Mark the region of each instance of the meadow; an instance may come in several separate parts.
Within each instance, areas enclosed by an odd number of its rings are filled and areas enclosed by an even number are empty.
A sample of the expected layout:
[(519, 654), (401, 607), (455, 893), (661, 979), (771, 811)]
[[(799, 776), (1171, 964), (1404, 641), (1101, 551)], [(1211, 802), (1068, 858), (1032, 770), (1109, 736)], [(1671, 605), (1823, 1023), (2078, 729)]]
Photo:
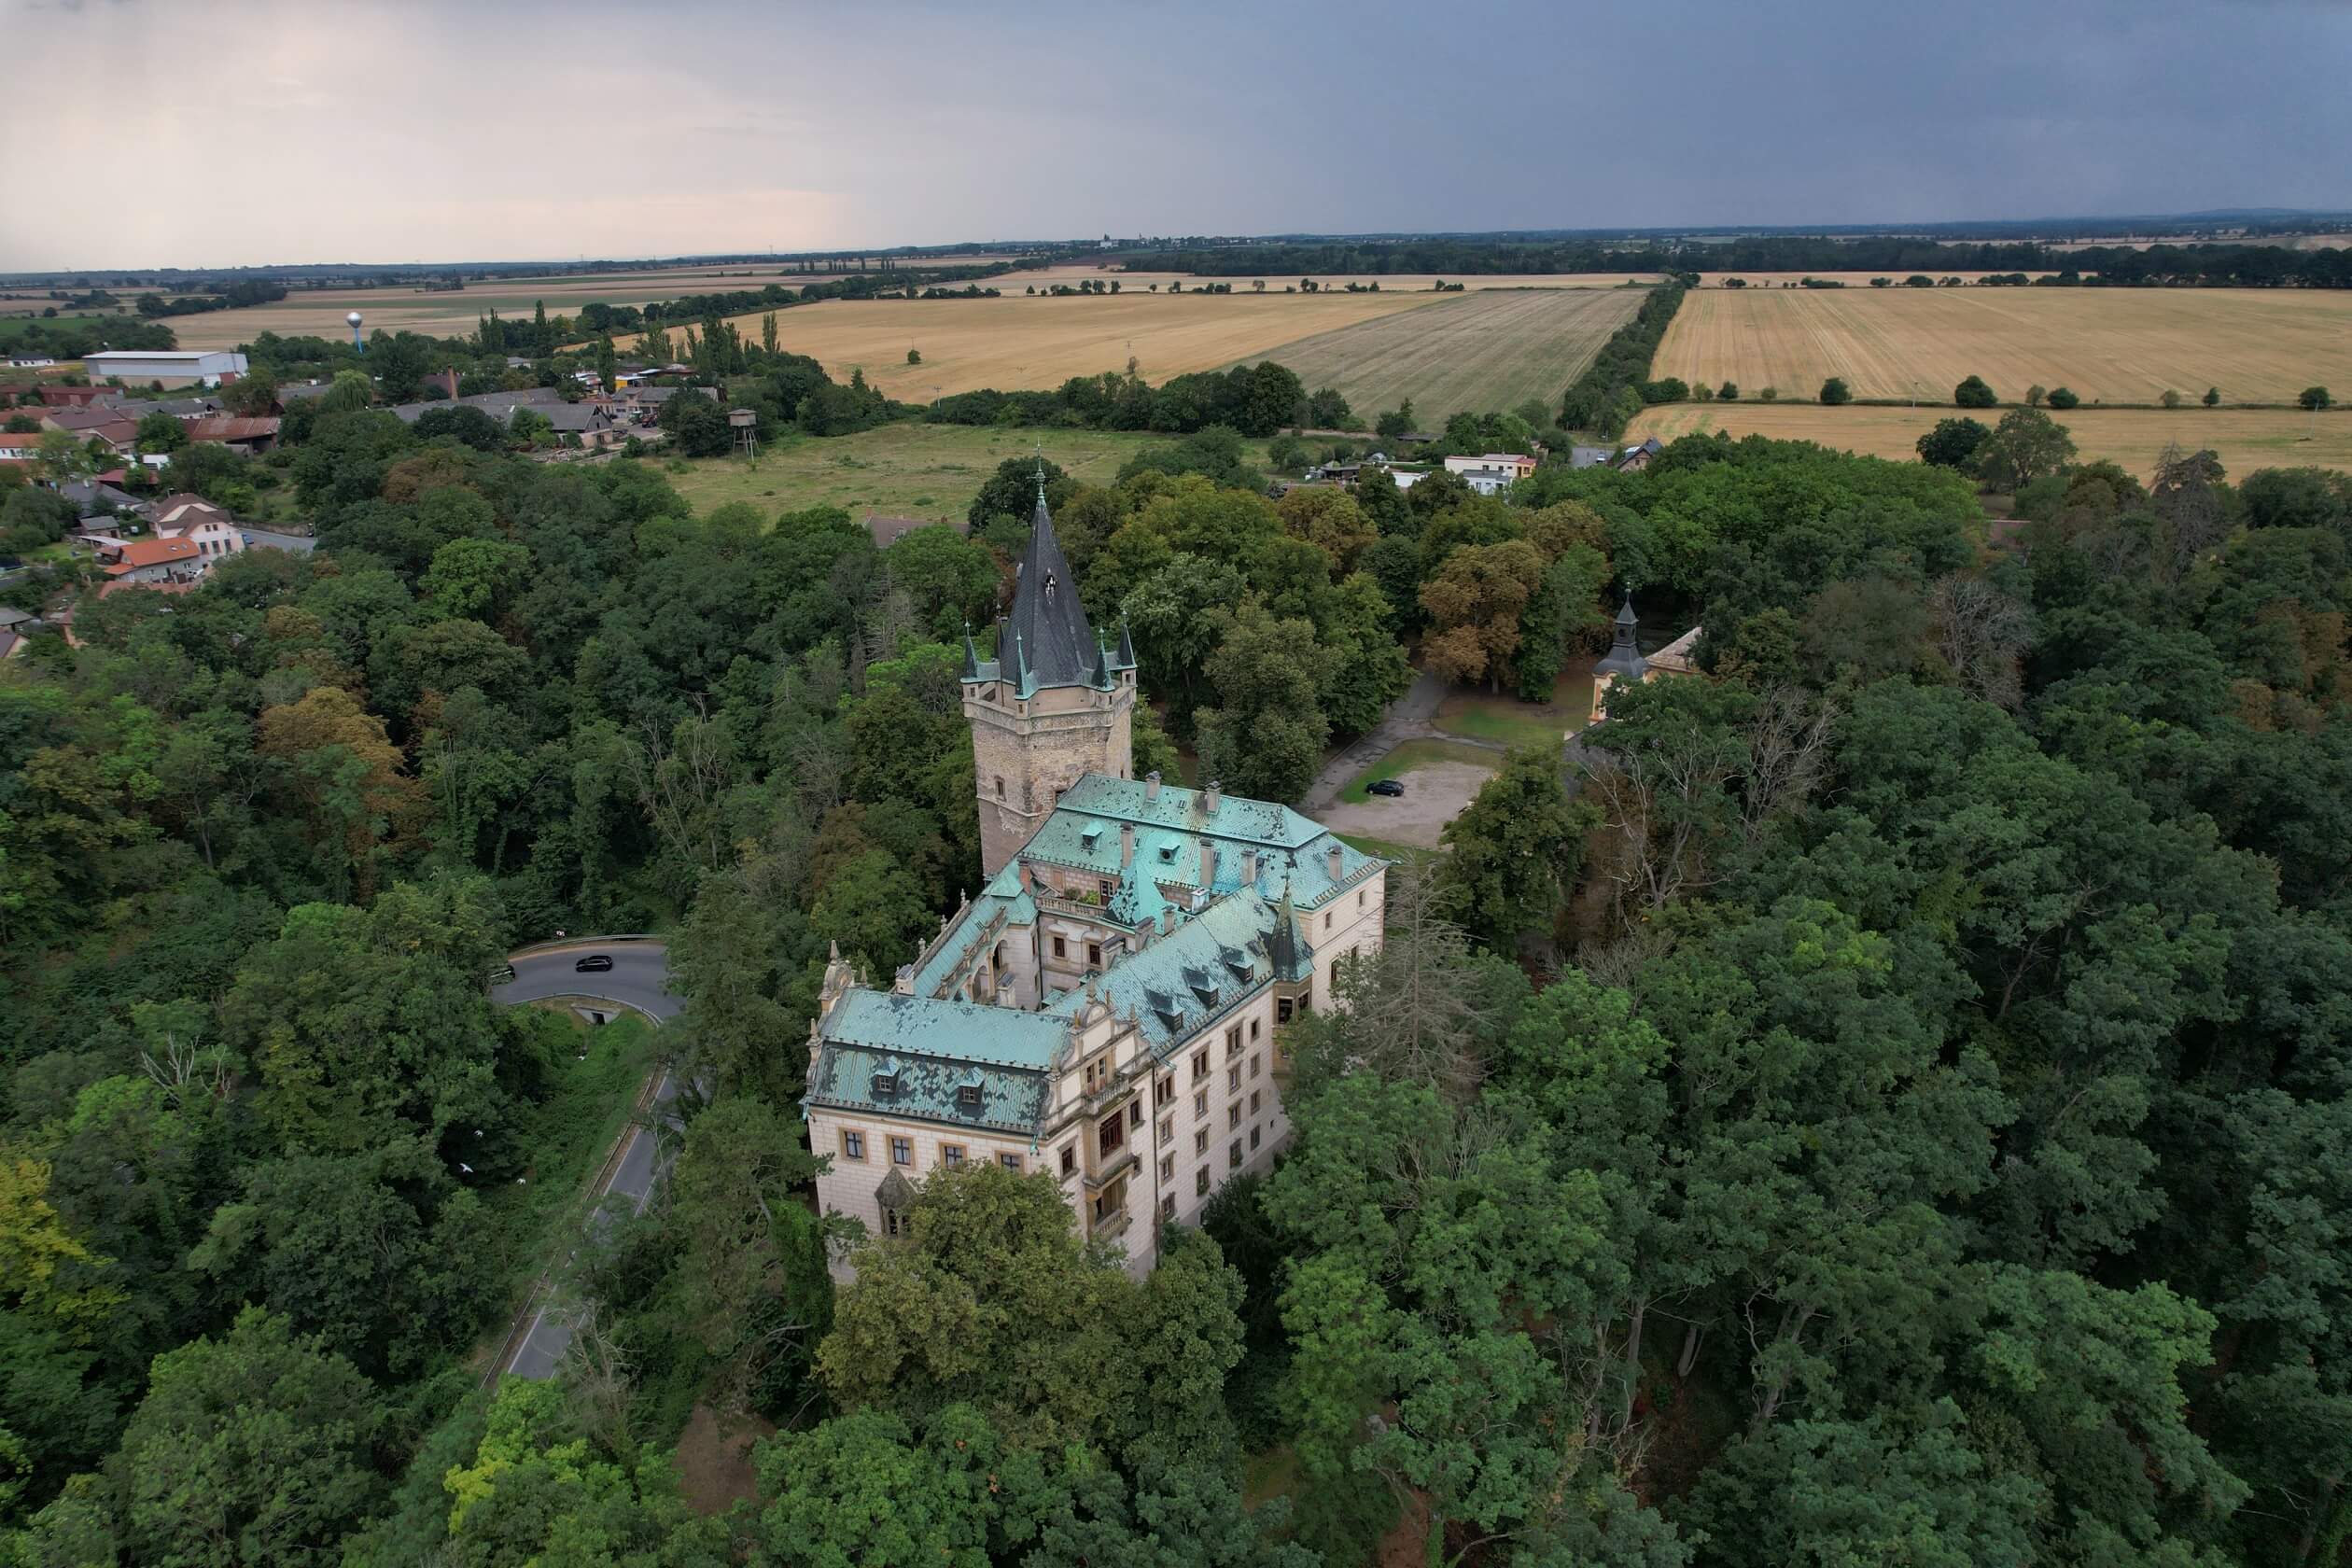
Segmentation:
[(2193, 400), (2213, 385), (2227, 402), (2288, 403), (2313, 383), (2352, 388), (2352, 294), (2305, 289), (2023, 288), (1702, 289), (1688, 295), (1661, 344), (1654, 373), (1700, 385), (1734, 381), (1747, 396), (1772, 385), (1785, 398), (1813, 398), (1827, 377), (1842, 376), (1856, 398), (1918, 399), (1949, 403), (1955, 384), (1971, 373), (1983, 376), (2003, 400), (2022, 400), (2031, 385), (2069, 387), (2085, 401), (2154, 404), (2167, 388)]
[[(831, 438), (791, 437), (770, 444), (754, 466), (741, 458), (678, 459), (660, 464), (664, 476), (701, 512), (737, 500), (752, 505), (765, 516), (820, 505), (837, 507), (861, 519), (869, 511), (942, 521), (962, 521), (975, 494), (1004, 459), (1039, 454), (1086, 483), (1106, 485), (1141, 448), (1176, 439), (1141, 433), (1059, 429), (1022, 429), (896, 423), (856, 434)], [(1253, 461), (1264, 462), (1264, 443), (1244, 445)]]
[(1433, 430), (1453, 413), (1507, 409), (1530, 397), (1549, 405), (1590, 361), (1607, 337), (1635, 312), (1645, 291), (1630, 288), (1464, 292), (1416, 312), (1358, 323), (1274, 347), (1259, 355), (1291, 368), (1309, 389), (1336, 386), (1367, 424), (1377, 413), (1412, 400), (1417, 424)]
[[(2233, 478), (2261, 468), (2315, 466), (2352, 470), (2352, 410), (2340, 409), (2315, 415), (2292, 410), (2222, 409), (2081, 409), (2055, 413), (2085, 458), (2109, 458), (2146, 479), (2166, 443), (2214, 450)], [(1674, 404), (1647, 409), (1633, 421), (1626, 438), (1631, 441), (1653, 435), (1666, 441), (1688, 433), (1715, 430), (1811, 441), (1871, 455), (1914, 459), (1916, 440), (1938, 421), (1962, 412), (1947, 407), (1824, 406), (1807, 403), (1761, 403)], [(1972, 416), (1989, 424), (1997, 420), (1998, 411), (1980, 411)]]
[[(1343, 326), (1435, 306), (1457, 297), (1425, 293), (1207, 294), (1189, 290), (1178, 295), (1127, 291), (1115, 296), (1029, 296), (919, 301), (827, 301), (777, 313), (779, 347), (816, 357), (838, 380), (862, 369), (869, 383), (894, 399), (917, 402), (975, 388), (1048, 388), (1076, 376), (1123, 370), (1132, 356), (1142, 377), (1157, 385), (1174, 375), (1269, 357), (1274, 347)], [(759, 341), (761, 315), (732, 318), (749, 339)], [(909, 350), (920, 351), (921, 364), (906, 363)]]

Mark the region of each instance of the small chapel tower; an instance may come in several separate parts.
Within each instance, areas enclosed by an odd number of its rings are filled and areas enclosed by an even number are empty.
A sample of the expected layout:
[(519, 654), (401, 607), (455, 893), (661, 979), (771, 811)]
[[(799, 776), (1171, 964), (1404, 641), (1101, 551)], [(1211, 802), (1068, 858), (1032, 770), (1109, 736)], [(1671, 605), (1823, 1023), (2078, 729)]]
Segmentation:
[(961, 679), (963, 710), (973, 733), (984, 875), (994, 876), (1032, 836), (1065, 790), (1088, 772), (1125, 779), (1132, 776), (1132, 709), (1137, 697), (1135, 656), (1124, 622), (1115, 651), (1100, 642), (1090, 626), (1045, 505), (1042, 467), (1031, 536), (1022, 558), (1011, 615), (999, 623), (996, 659), (982, 662), (968, 630)]

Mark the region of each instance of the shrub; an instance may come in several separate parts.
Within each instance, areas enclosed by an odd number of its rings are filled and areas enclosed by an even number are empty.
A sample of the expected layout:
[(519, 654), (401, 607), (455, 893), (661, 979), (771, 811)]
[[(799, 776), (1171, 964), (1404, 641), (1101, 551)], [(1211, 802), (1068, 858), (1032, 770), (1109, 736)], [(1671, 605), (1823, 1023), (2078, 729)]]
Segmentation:
[(1759, 399), (1764, 402), (1773, 402), (1777, 400), (1778, 392), (1776, 387), (1769, 385), (1762, 388), (1757, 395)]
[(911, 348), (907, 351), (905, 362), (909, 365), (918, 365), (922, 362), (919, 350)]
[(1954, 405), (1965, 408), (1981, 409), (1998, 406), (1997, 395), (1981, 376), (1971, 374), (1956, 385), (1953, 396)]
[(2308, 411), (2321, 411), (2332, 406), (2332, 399), (2329, 389), (2322, 385), (2314, 385), (2304, 389), (2297, 398), (2298, 406)]
[(1741, 396), (1737, 383), (1727, 380), (1717, 389), (1716, 396), (1723, 400), (1735, 400)]
[(2204, 396), (2202, 401), (2205, 407), (2211, 408), (2219, 405), (2221, 399), (2218, 387), (2209, 387)]
[(2047, 389), (2038, 384), (2029, 386), (2024, 399), (2028, 407), (2038, 407), (2047, 395)]
[(2048, 400), (2051, 407), (2060, 410), (2070, 410), (2079, 406), (2080, 399), (2070, 388), (2062, 386), (2050, 390)]
[(1842, 405), (1851, 401), (1852, 394), (1847, 383), (1838, 376), (1826, 379), (1819, 391), (1818, 399), (1824, 405)]
[(2167, 409), (2177, 409), (2183, 401), (2181, 395), (2176, 390), (2168, 388), (2161, 394), (2160, 400), (2162, 406)]

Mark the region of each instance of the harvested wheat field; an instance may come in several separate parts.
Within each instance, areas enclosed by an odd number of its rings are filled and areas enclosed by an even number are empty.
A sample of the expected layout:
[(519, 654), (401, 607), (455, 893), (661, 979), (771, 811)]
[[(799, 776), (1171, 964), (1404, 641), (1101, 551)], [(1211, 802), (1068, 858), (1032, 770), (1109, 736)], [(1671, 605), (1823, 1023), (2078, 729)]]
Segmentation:
[(1813, 398), (1826, 377), (1842, 376), (1857, 398), (1918, 398), (1949, 403), (1953, 386), (1968, 374), (1981, 374), (2003, 400), (2022, 400), (2030, 385), (2068, 386), (2087, 402), (2154, 403), (2167, 388), (2193, 400), (2217, 385), (2227, 402), (2289, 402), (2310, 384), (2352, 386), (2352, 293), (2301, 289), (2019, 288), (1701, 290), (1687, 297), (1658, 355), (1656, 373), (1713, 385), (1730, 379), (1750, 396), (1769, 385), (1786, 398)]
[[(2290, 410), (2081, 409), (2053, 414), (2071, 435), (2082, 458), (2108, 458), (2144, 478), (2152, 472), (2158, 455), (2167, 443), (2214, 450), (2233, 478), (2263, 468), (2313, 466), (2352, 470), (2352, 410), (2338, 409), (2316, 415)], [(1811, 441), (1871, 455), (1913, 459), (1916, 441), (1940, 419), (1957, 415), (1956, 409), (1738, 402), (1655, 406), (1635, 418), (1626, 440), (1656, 435), (1660, 441), (1708, 430)], [(1997, 411), (1980, 411), (1972, 416), (1989, 424), (1998, 418)]]
[[(777, 313), (779, 347), (816, 357), (838, 380), (861, 368), (870, 383), (893, 398), (915, 402), (976, 388), (1031, 389), (1056, 386), (1071, 377), (1123, 370), (1132, 355), (1143, 378), (1156, 384), (1178, 374), (1271, 357), (1271, 349), (1337, 327), (1438, 306), (1459, 297), (1418, 294), (1208, 295), (1188, 290), (1180, 295), (1125, 292), (1117, 296), (1010, 297), (919, 301), (830, 301)], [(760, 314), (731, 318), (755, 343), (761, 331)], [(920, 351), (921, 364), (906, 363), (909, 349)]]
[(1488, 291), (1451, 295), (1424, 310), (1357, 324), (1281, 345), (1262, 354), (1291, 368), (1310, 389), (1336, 386), (1364, 419), (1411, 399), (1416, 423), (1432, 429), (1454, 413), (1505, 410), (1531, 397), (1550, 405), (1590, 361), (1610, 334), (1637, 311), (1645, 290), (1621, 289)]
[[(1869, 287), (1872, 277), (1889, 277), (1892, 287), (1902, 287), (1906, 278), (1914, 274), (1917, 269), (1897, 269), (1874, 272), (1841, 270), (1807, 273), (1778, 271), (1721, 272), (1714, 271), (1701, 273), (1702, 287), (1718, 287), (1733, 277), (1741, 279), (1751, 288), (1771, 288), (1785, 285), (1799, 287), (1804, 277), (1839, 282), (1849, 287)], [(2011, 276), (2009, 273), (1995, 273), (1982, 271), (1950, 271), (1938, 269), (1925, 273), (1940, 285), (1944, 278), (1956, 277), (1970, 285), (1992, 275)], [(2057, 275), (2054, 271), (2023, 272), (2027, 279)]]
[[(1547, 273), (1449, 274), (1421, 273), (1309, 273), (1319, 289), (1342, 290), (1350, 281), (1367, 286), (1377, 281), (1382, 292), (1432, 292), (1435, 282), (1462, 283), (1469, 289), (1545, 287), (1561, 288), (1612, 288), (1630, 283), (1654, 283), (1661, 280), (1656, 273)], [(1261, 279), (1155, 271), (1130, 272), (1082, 262), (1020, 270), (988, 281), (988, 285), (1015, 293), (1031, 285), (1043, 290), (1057, 283), (1073, 287), (1088, 277), (1103, 284), (1117, 280), (1123, 293), (1127, 289), (1167, 291), (1171, 282), (1182, 282), (1187, 290), (1208, 283), (1231, 284), (1234, 293), (1253, 292), (1253, 282), (1263, 281), (1268, 293), (1299, 287), (1301, 274), (1267, 275)]]
[(776, 266), (649, 269), (639, 272), (481, 280), (455, 292), (429, 292), (413, 287), (297, 289), (280, 302), (168, 319), (182, 349), (231, 348), (268, 329), (283, 335), (348, 336), (344, 315), (355, 308), (366, 317), (366, 329), (408, 330), (440, 337), (472, 333), (480, 317), (494, 308), (505, 318), (529, 317), (541, 301), (551, 316), (573, 314), (591, 301), (635, 305), (693, 294), (762, 288), (773, 282), (790, 289), (839, 277), (840, 273), (799, 273)]

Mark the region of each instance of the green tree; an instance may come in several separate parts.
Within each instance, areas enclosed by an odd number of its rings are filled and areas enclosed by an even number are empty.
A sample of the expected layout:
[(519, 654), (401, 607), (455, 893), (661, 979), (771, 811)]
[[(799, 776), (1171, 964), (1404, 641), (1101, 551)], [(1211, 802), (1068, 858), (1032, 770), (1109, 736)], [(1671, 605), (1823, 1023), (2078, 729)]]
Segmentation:
[(907, 593), (914, 609), (934, 638), (951, 642), (966, 625), (986, 625), (993, 616), (1000, 590), (1000, 569), (987, 550), (943, 523), (908, 530), (893, 540), (884, 553), (893, 585)]
[(1841, 405), (1852, 401), (1852, 392), (1846, 382), (1841, 378), (1831, 376), (1823, 383), (1818, 395), (1818, 400), (1825, 405)]
[(175, 452), (189, 444), (186, 427), (178, 418), (167, 413), (159, 411), (143, 416), (136, 427), (135, 442), (140, 452), (164, 454)]
[(2010, 492), (2059, 469), (2075, 456), (2076, 446), (2065, 429), (2037, 409), (2017, 408), (2006, 413), (1995, 429), (1978, 447), (1973, 459), (1980, 477), (1994, 487)]
[(1472, 934), (1505, 957), (1514, 956), (1522, 936), (1548, 935), (1567, 889), (1573, 886), (1582, 861), (1584, 838), (1600, 822), (1598, 810), (1571, 801), (1564, 787), (1564, 763), (1556, 748), (1536, 747), (1514, 750), (1464, 810), (1444, 828), (1441, 837), (1452, 853), (1443, 861), (1442, 882), (1456, 893), (1455, 906), (1464, 911)]
[(2305, 388), (2297, 397), (2297, 406), (2307, 411), (2320, 411), (2332, 407), (2332, 398), (2328, 388), (2323, 385), (2314, 385)]
[(311, 1564), (324, 1558), (373, 1505), (382, 1489), (368, 1462), (380, 1419), (370, 1384), (349, 1363), (290, 1333), (284, 1318), (248, 1308), (224, 1337), (201, 1338), (156, 1359), (147, 1394), (125, 1431), (118, 1459), (108, 1471), (121, 1500), (121, 1520), (133, 1561), (161, 1565)]
[(1997, 396), (1981, 376), (1971, 374), (1961, 381), (1954, 389), (1953, 400), (1956, 405), (1963, 408), (1978, 409), (1996, 407), (1998, 403)]
[[(1026, 528), (1038, 497), (1041, 459), (1033, 457), (1005, 458), (975, 495), (966, 517), (973, 535), (979, 535), (999, 514), (1013, 517)], [(1050, 461), (1041, 462), (1048, 507), (1057, 513), (1077, 485), (1059, 466)]]
[(2218, 406), (2221, 400), (2221, 396), (2217, 387), (2210, 385), (2201, 399), (2205, 407), (2210, 408)]
[(2080, 401), (2079, 395), (2065, 386), (2051, 389), (2048, 399), (2050, 406), (2062, 412), (2071, 410), (2079, 406)]
[(1203, 777), (1219, 779), (1231, 792), (1255, 799), (1289, 802), (1304, 791), (1321, 765), (1331, 725), (1321, 698), (1339, 670), (1339, 657), (1315, 640), (1312, 623), (1300, 619), (1279, 619), (1253, 598), (1235, 612), (1219, 613), (1215, 623), (1216, 647), (1204, 663), (1204, 675), (1215, 703), (1197, 713), (1197, 743)]
[(1941, 420), (1928, 432), (1918, 439), (1916, 449), (1923, 463), (1951, 469), (1964, 469), (1991, 433), (1990, 429), (1979, 421), (1967, 418), (1947, 418)]

